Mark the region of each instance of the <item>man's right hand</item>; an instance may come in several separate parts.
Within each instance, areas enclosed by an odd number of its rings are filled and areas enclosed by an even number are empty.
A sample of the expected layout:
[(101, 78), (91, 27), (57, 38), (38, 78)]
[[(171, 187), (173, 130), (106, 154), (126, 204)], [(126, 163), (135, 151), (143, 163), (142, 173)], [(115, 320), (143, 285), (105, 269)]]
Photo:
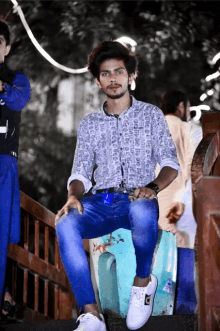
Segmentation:
[(72, 208), (78, 209), (78, 210), (81, 215), (83, 212), (83, 206), (81, 202), (74, 196), (70, 196), (67, 201), (65, 205), (63, 206), (61, 210), (59, 210), (55, 218), (55, 225), (58, 220), (63, 214), (67, 215), (70, 209), (74, 209)]

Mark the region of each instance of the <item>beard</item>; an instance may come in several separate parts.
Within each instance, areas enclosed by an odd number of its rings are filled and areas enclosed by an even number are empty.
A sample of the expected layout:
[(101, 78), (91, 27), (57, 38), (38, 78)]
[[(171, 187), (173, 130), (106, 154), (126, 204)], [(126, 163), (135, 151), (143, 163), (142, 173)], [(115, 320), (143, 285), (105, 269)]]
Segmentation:
[(128, 89), (129, 88), (125, 89), (122, 93), (113, 95), (111, 94), (107, 94), (106, 92), (106, 96), (111, 99), (118, 99), (124, 96), (128, 90)]

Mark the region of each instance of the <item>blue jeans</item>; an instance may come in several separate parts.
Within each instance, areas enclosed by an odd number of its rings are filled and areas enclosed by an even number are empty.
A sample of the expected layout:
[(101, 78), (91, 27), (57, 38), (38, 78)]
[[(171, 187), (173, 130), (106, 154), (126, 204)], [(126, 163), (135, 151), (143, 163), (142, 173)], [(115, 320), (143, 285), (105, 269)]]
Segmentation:
[(65, 269), (70, 281), (70, 283), (80, 309), (87, 304), (96, 303), (95, 296), (92, 284), (89, 267), (83, 244), (83, 238), (90, 239), (103, 236), (121, 228), (132, 230), (132, 238), (136, 256), (137, 267), (136, 274), (141, 278), (145, 278), (149, 276), (154, 250), (157, 242), (158, 234), (158, 222), (159, 211), (157, 199), (150, 200), (142, 198), (130, 202), (127, 194), (113, 193), (113, 200), (111, 205), (107, 205), (102, 202), (103, 193), (99, 193), (85, 198), (81, 201), (84, 208), (83, 214), (81, 216), (77, 209), (71, 209), (67, 215), (63, 215), (57, 222), (56, 229), (61, 257)]
[(4, 285), (6, 268), (7, 258), (8, 245), (14, 243), (19, 242), (20, 238), (20, 193), (18, 179), (18, 170), (17, 159), (11, 156), (7, 155), (0, 155), (0, 306), (1, 304), (1, 299)]

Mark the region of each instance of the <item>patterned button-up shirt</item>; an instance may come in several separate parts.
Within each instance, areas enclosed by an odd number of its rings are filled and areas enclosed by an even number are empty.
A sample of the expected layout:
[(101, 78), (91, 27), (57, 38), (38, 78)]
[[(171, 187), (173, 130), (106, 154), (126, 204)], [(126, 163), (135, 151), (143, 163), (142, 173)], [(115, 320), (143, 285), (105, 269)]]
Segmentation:
[(97, 189), (101, 189), (111, 187), (119, 187), (121, 183), (128, 188), (134, 188), (144, 186), (155, 179), (155, 167), (158, 162), (160, 167), (169, 166), (179, 171), (179, 166), (175, 147), (167, 125), (165, 117), (159, 108), (150, 104), (139, 101), (132, 97), (132, 105), (118, 116), (112, 114), (108, 115), (103, 108), (86, 116), (80, 123), (77, 136), (77, 143), (71, 176), (69, 177), (67, 186), (68, 188), (72, 180), (76, 179), (83, 182), (85, 189), (84, 193), (88, 193), (92, 186), (91, 178), (93, 173), (94, 164), (98, 165), (93, 176), (96, 183), (92, 190), (94, 194)]

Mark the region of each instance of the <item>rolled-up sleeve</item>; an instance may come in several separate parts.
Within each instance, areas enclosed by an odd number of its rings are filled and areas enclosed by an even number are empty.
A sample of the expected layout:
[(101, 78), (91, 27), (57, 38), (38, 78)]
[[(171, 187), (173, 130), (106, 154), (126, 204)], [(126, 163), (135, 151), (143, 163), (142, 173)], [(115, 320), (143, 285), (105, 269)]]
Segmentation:
[(88, 192), (92, 186), (91, 179), (95, 162), (95, 155), (92, 141), (89, 133), (88, 126), (88, 121), (86, 117), (85, 119), (81, 121), (78, 131), (77, 136), (77, 144), (75, 152), (72, 170), (71, 176), (69, 178), (67, 184), (67, 188), (69, 191), (69, 185), (73, 180), (77, 180), (81, 181), (84, 185), (85, 190), (84, 193)]
[(152, 133), (152, 142), (154, 157), (159, 164), (161, 169), (166, 166), (170, 167), (178, 171), (179, 176), (180, 168), (177, 156), (176, 148), (170, 133), (165, 117), (161, 110), (159, 108), (155, 107), (152, 113), (151, 131)]

